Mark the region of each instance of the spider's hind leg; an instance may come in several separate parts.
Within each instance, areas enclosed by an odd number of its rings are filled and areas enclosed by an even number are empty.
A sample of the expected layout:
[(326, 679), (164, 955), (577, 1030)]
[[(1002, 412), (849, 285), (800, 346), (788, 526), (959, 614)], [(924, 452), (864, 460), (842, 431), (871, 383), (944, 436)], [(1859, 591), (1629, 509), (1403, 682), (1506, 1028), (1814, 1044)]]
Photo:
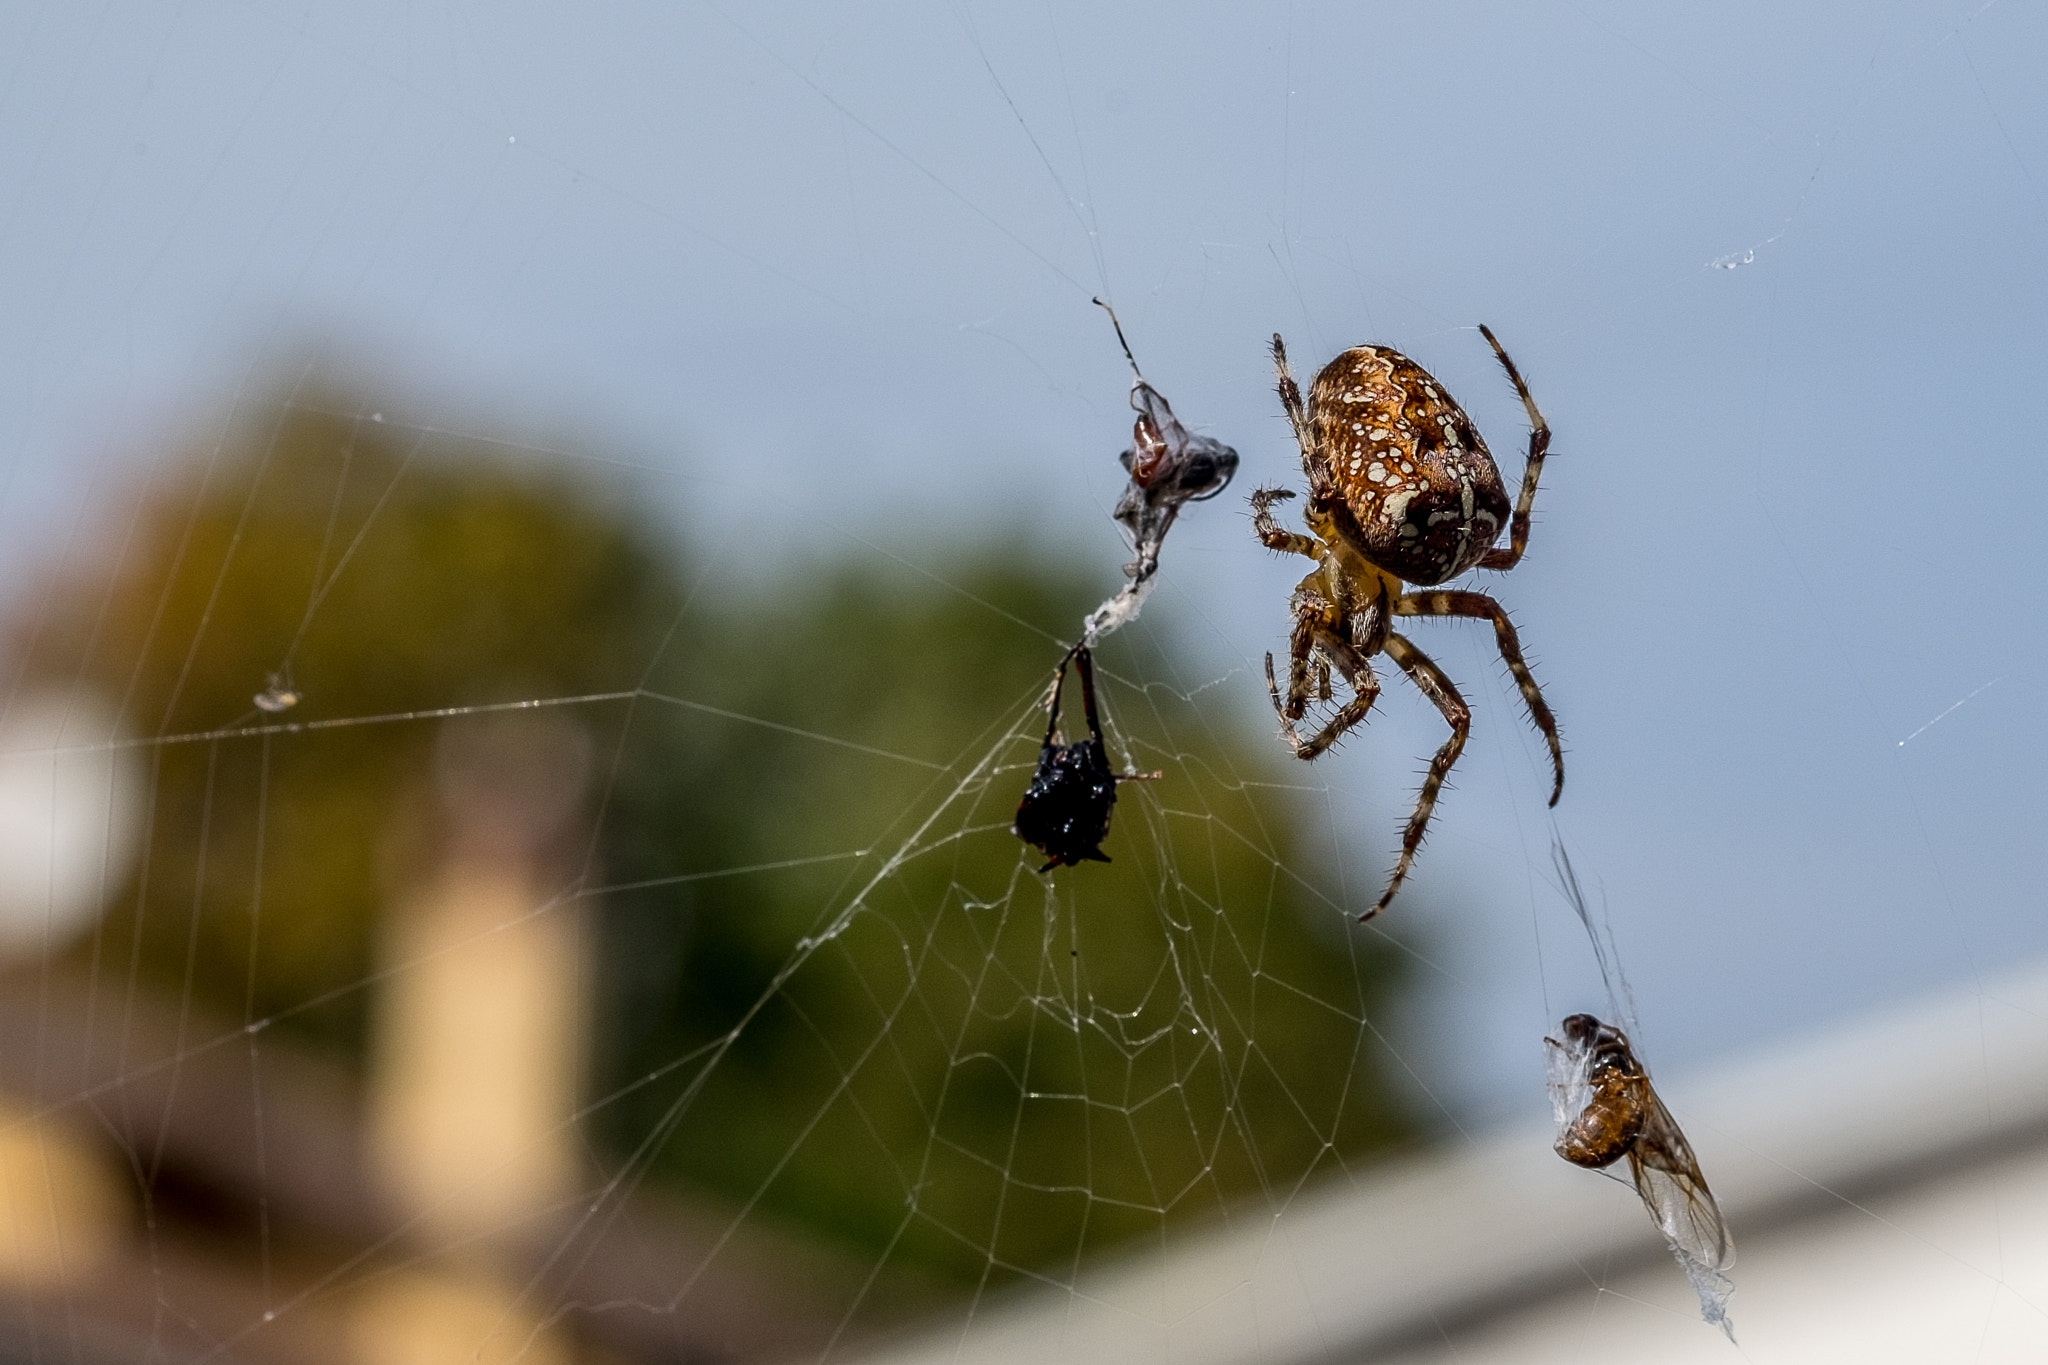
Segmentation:
[(1504, 609), (1487, 594), (1470, 591), (1429, 591), (1402, 595), (1394, 604), (1395, 616), (1443, 616), (1482, 619), (1493, 624), (1498, 649), (1518, 687), (1532, 722), (1546, 740), (1553, 766), (1554, 782), (1549, 804), (1555, 807), (1561, 795), (1564, 776), (1561, 742), (1557, 724), (1522, 655), (1518, 639)]
[(1299, 388), (1291, 372), (1284, 343), (1280, 335), (1276, 333), (1272, 336), (1271, 351), (1276, 371), (1276, 388), (1286, 414), (1305, 453), (1313, 444), (1309, 426)]
[(1388, 632), (1385, 651), (1442, 713), (1453, 731), (1430, 762), (1414, 811), (1405, 829), (1398, 862), (1379, 901), (1358, 918), (1361, 923), (1371, 920), (1390, 903), (1408, 874), (1428, 826), (1443, 783), (1460, 754), (1469, 734), (1470, 710), (1446, 675), (1422, 652), (1397, 633)]
[(1489, 550), (1479, 562), (1477, 567), (1503, 571), (1514, 568), (1526, 550), (1532, 506), (1551, 435), (1550, 430), (1517, 368), (1489, 328), (1482, 325), (1479, 329), (1491, 347), (1524, 405), (1531, 428), (1522, 486), (1513, 513), (1510, 528), (1510, 544), (1507, 548)]

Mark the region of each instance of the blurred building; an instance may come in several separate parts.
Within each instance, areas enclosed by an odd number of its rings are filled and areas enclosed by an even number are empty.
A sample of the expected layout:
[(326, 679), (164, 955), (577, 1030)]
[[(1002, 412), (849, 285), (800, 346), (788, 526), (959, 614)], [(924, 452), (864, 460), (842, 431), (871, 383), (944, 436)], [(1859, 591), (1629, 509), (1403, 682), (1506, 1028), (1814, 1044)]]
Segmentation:
[[(187, 1000), (135, 983), (122, 993), (44, 953), (49, 941), (23, 930), (15, 968), (0, 977), (0, 1359), (79, 1361), (188, 1360), (394, 1365), (770, 1359), (814, 1349), (843, 1325), (821, 1294), (850, 1278), (810, 1249), (786, 1245), (720, 1212), (653, 1195), (606, 1175), (579, 1136), (589, 969), (582, 900), (563, 891), (564, 835), (582, 832), (589, 747), (568, 720), (510, 725), (488, 719), (445, 727), (436, 763), (448, 837), (397, 895), (381, 968), (369, 983), (376, 1048), (365, 1080), (265, 1027), (235, 1027)], [(54, 823), (28, 799), (6, 804), (7, 779), (40, 762), (46, 796), (107, 767), (107, 748), (57, 756), (41, 748), (0, 760), (0, 840)], [(133, 815), (99, 813), (100, 847), (57, 845), (35, 899), (0, 901), (16, 920), (105, 859), (105, 832)], [(18, 722), (9, 735), (48, 746), (66, 735)]]
[(1740, 1350), (1700, 1321), (1696, 1298), (1649, 1222), (1631, 1185), (1567, 1165), (1552, 1154), (1549, 1124), (1524, 1126), (1318, 1190), (1151, 1254), (1085, 1273), (1070, 1286), (981, 1305), (972, 1318), (862, 1357), (863, 1365), (1024, 1365), (1056, 1358), (1069, 1365), (1273, 1365), (1646, 1362), (2032, 1362), (2048, 1359), (2048, 963), (1772, 1049), (1713, 1074), (1661, 1084), (1729, 1218), (1739, 1248), (1731, 1310)]

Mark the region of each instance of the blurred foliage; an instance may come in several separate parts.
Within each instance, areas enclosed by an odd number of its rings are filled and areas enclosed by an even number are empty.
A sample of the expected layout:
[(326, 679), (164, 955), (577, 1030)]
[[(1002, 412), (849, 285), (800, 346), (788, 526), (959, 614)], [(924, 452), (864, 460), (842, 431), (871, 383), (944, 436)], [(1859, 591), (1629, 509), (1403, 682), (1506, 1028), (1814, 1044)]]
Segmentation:
[[(237, 725), (316, 722), (632, 686), (677, 608), (672, 559), (581, 486), (516, 472), (481, 449), (384, 424), (340, 397), (303, 393), (292, 406), (253, 405), (209, 460), (171, 460), (117, 512), (102, 539), (119, 557), (69, 567), (14, 614), (13, 651), (31, 677), (85, 682), (118, 707), (131, 735), (172, 737)], [(129, 967), (236, 1017), (266, 1018), (349, 1054), (361, 1052), (366, 1012), (376, 918), (406, 855), (432, 836), (438, 808), (423, 789), (436, 723), (418, 720), (327, 729), (269, 739), (171, 743), (148, 750), (152, 787), (145, 855), (131, 887), (117, 897), (97, 948), (111, 970)], [(285, 715), (264, 715), (252, 700), (280, 668), (304, 699)]]
[[(176, 465), (140, 491), (118, 560), (73, 567), (24, 601), (11, 633), (31, 677), (86, 680), (118, 700), (134, 732), (158, 737), (271, 720), (250, 699), (287, 660), (296, 722), (645, 687), (633, 699), (578, 707), (600, 756), (599, 928), (594, 1136), (608, 1160), (721, 1195), (923, 1283), (969, 1285), (1159, 1229), (1406, 1137), (1372, 1027), (1397, 984), (1391, 956), (1343, 922), (1277, 743), (1167, 685), (1174, 665), (1131, 630), (1097, 654), (1113, 756), (1164, 779), (1123, 786), (1107, 850), (1115, 860), (1045, 875), (1007, 827), (1036, 756), (1059, 633), (1115, 584), (1115, 566), (1056, 569), (1014, 544), (958, 549), (925, 573), (825, 560), (735, 588), (715, 571), (686, 593), (684, 559), (591, 490), (510, 467), (475, 446), (361, 418), (333, 398), (271, 409), (242, 424), (210, 462)], [(92, 949), (110, 971), (135, 971), (231, 1016), (258, 1018), (359, 1056), (379, 912), (408, 856), (435, 837), (424, 773), (437, 722), (421, 720), (155, 746), (149, 853)]]
[[(944, 563), (933, 577), (882, 568), (811, 573), (747, 603), (667, 672), (663, 690), (878, 750), (892, 758), (754, 726), (704, 727), (700, 717), (642, 706), (626, 749), (641, 756), (691, 751), (690, 764), (630, 763), (613, 809), (646, 812), (634, 845), (611, 839), (616, 876), (694, 878), (609, 898), (608, 1056), (621, 1095), (599, 1115), (609, 1144), (780, 1217), (799, 1219), (910, 1273), (966, 1286), (1179, 1224), (1324, 1163), (1383, 1148), (1408, 1134), (1368, 1027), (1395, 987), (1394, 959), (1316, 891), (1335, 880), (1307, 848), (1283, 750), (1213, 703), (1197, 705), (1163, 682), (1173, 669), (1131, 630), (1097, 653), (1113, 757), (1162, 781), (1123, 784), (1106, 850), (1115, 861), (1037, 874), (1043, 858), (1007, 831), (1044, 735), (1043, 699), (1062, 648), (1034, 625), (1072, 629), (1115, 574), (1057, 569), (1000, 545)], [(1083, 725), (1078, 683), (1070, 680), (1063, 725)]]

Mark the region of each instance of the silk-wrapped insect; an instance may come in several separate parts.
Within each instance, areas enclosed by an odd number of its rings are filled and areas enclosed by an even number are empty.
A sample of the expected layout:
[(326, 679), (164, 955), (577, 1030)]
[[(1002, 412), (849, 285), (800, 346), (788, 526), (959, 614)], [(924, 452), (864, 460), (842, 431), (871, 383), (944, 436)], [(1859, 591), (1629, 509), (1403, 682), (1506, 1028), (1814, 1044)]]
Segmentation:
[(1083, 642), (1090, 644), (1136, 617), (1155, 583), (1162, 544), (1184, 504), (1214, 498), (1228, 486), (1240, 462), (1236, 450), (1212, 437), (1191, 431), (1176, 418), (1167, 399), (1142, 376), (1113, 309), (1098, 298), (1094, 301), (1108, 312), (1133, 375), (1128, 402), (1136, 413), (1131, 445), (1119, 458), (1130, 479), (1112, 514), (1130, 537), (1136, 558), (1124, 567), (1128, 583), (1089, 615), (1084, 624)]
[(1637, 1193), (1699, 1297), (1703, 1318), (1734, 1338), (1725, 1307), (1734, 1287), (1725, 1273), (1734, 1260), (1734, 1247), (1724, 1219), (1685, 1135), (1657, 1095), (1622, 1030), (1583, 1012), (1566, 1017), (1560, 1024), (1561, 1038), (1545, 1038), (1551, 1100), (1558, 1129), (1554, 1150), (1567, 1161), (1594, 1170), (1626, 1157)]
[[(1109, 760), (1097, 710), (1091, 652), (1085, 644), (1076, 644), (1060, 661), (1047, 701), (1048, 724), (1034, 774), (1020, 802), (1012, 828), (1016, 836), (1049, 856), (1040, 873), (1090, 860), (1110, 862), (1100, 845), (1108, 835), (1118, 782), (1157, 779), (1161, 774), (1116, 773)], [(1079, 675), (1088, 734), (1085, 739), (1063, 744), (1059, 729), (1060, 699), (1070, 662)]]

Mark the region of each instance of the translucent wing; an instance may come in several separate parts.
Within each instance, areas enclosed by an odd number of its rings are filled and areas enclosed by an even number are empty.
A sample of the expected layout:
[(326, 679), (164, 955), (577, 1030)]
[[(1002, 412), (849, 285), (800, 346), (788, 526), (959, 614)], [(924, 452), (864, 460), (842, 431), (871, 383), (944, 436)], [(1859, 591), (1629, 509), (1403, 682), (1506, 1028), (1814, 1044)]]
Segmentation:
[(1723, 1272), (1734, 1262), (1734, 1248), (1724, 1220), (1686, 1138), (1662, 1102), (1644, 1082), (1648, 1100), (1642, 1133), (1627, 1155), (1637, 1191), (1699, 1297), (1703, 1318), (1735, 1339), (1725, 1308), (1734, 1286)]
[(1586, 1049), (1547, 1037), (1544, 1041), (1548, 1091), (1555, 1121), (1561, 1130), (1584, 1111), (1592, 1096), (1590, 1077), (1592, 1056)]

